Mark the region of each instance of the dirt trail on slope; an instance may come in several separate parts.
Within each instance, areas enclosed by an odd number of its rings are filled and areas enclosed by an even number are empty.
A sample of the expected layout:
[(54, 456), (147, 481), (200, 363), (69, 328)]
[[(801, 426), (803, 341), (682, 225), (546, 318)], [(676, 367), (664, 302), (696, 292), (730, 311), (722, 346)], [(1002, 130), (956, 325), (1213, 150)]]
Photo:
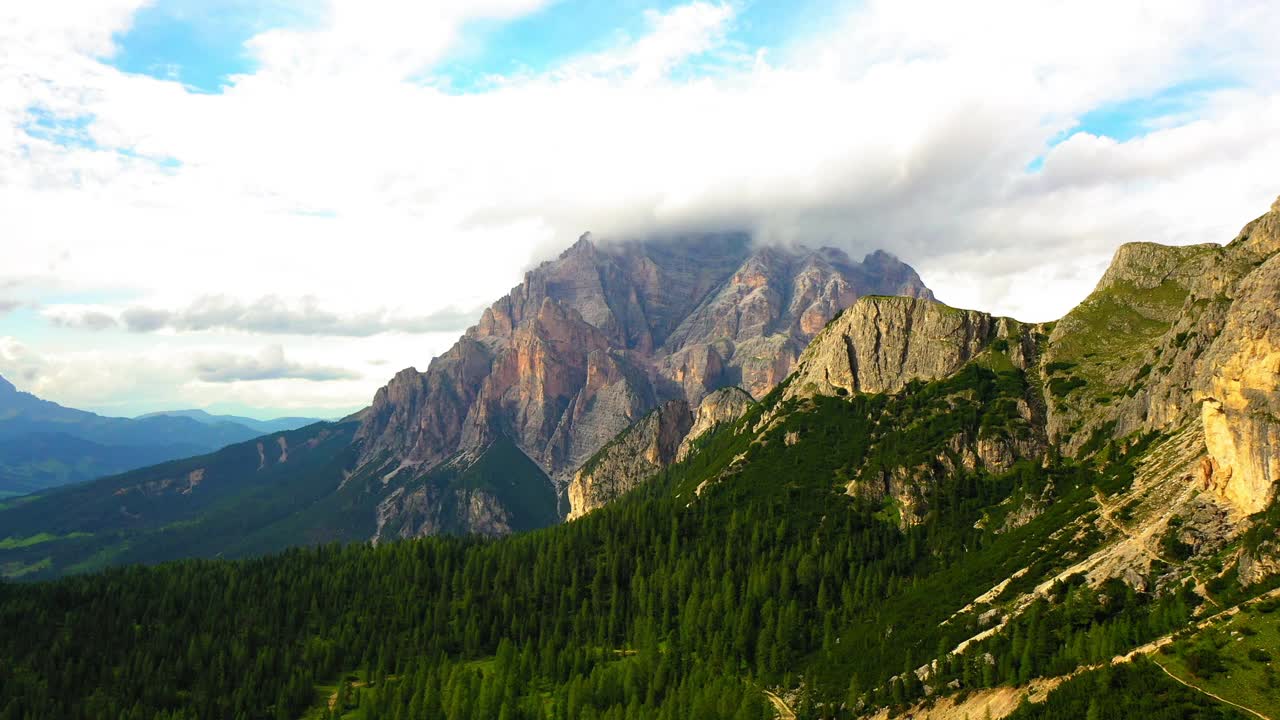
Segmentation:
[[(1049, 678), (1037, 678), (1024, 686), (991, 688), (972, 692), (960, 703), (955, 703), (952, 697), (941, 698), (931, 707), (915, 706), (905, 716), (918, 720), (961, 720), (989, 715), (992, 720), (999, 720), (1013, 712), (1021, 702), (1024, 695), (1032, 702), (1042, 702), (1050, 691), (1062, 683), (1082, 673), (1098, 669), (1109, 663), (1101, 663), (1080, 667), (1066, 675)], [(1198, 631), (1223, 618), (1236, 615), (1244, 607), (1273, 598), (1280, 598), (1280, 587), (1201, 619), (1192, 625)], [(1173, 632), (1113, 658), (1109, 664), (1116, 665), (1128, 662), (1138, 655), (1148, 655), (1173, 642)], [(1220, 697), (1181, 680), (1165, 670), (1166, 673), (1183, 684), (1225, 703), (1249, 712), (1263, 720), (1276, 720), (1251, 709)], [(882, 709), (865, 720), (885, 720), (889, 717), (887, 709)]]
[(764, 690), (763, 692), (773, 705), (778, 713), (780, 720), (796, 720), (796, 714), (780, 696), (768, 690)]
[[(1101, 493), (1095, 489), (1094, 501), (1099, 507), (1099, 516), (1125, 539), (1119, 542), (1131, 541), (1140, 553), (1148, 558), (1153, 564), (1167, 562), (1160, 554), (1156, 532), (1168, 527), (1169, 518), (1177, 512), (1177, 507), (1170, 509), (1153, 523), (1146, 523), (1146, 527), (1135, 534), (1133, 530), (1113, 517), (1120, 502), (1109, 503)], [(1189, 571), (1188, 576), (1194, 581), (1196, 593), (1216, 607), (1222, 606), (1209, 595), (1206, 584), (1193, 572)]]
[(1263, 720), (1273, 720), (1257, 711), (1245, 706), (1224, 698), (1184, 680), (1171, 672), (1162, 664), (1157, 661), (1154, 663), (1167, 675), (1174, 680), (1185, 686), (1228, 705), (1232, 706), (1249, 713)]

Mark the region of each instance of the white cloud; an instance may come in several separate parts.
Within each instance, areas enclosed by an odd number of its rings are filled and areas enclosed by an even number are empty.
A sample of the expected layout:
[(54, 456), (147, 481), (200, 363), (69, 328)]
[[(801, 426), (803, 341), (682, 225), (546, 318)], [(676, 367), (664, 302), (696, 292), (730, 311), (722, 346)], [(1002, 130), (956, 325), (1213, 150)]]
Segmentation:
[(664, 79), (670, 71), (693, 58), (723, 47), (726, 41), (726, 32), (735, 15), (734, 7), (725, 2), (715, 3), (699, 1), (676, 7), (668, 12), (649, 10), (644, 13), (649, 30), (646, 34), (609, 51), (588, 56), (569, 63), (554, 74), (559, 78), (588, 75), (620, 77), (634, 83), (648, 83)]
[[(200, 343), (226, 342), (245, 352), (245, 329), (256, 343), (294, 342), (289, 326), (337, 336), (487, 303), (507, 291), (528, 264), (591, 229), (602, 235), (732, 226), (755, 229), (762, 237), (891, 250), (916, 265), (944, 300), (1036, 320), (1055, 318), (1088, 291), (1117, 243), (1224, 241), (1280, 193), (1280, 61), (1271, 44), (1280, 32), (1280, 6), (1263, 1), (1172, 0), (1162, 3), (879, 0), (860, 6), (822, 34), (761, 55), (732, 41), (739, 3), (694, 2), (646, 17), (648, 33), (543, 72), (509, 77), (484, 92), (457, 95), (420, 80), (459, 43), (472, 20), (513, 18), (542, 6), (536, 0), (412, 3), (335, 1), (300, 28), (265, 31), (249, 43), (263, 67), (215, 95), (193, 93), (175, 82), (122, 74), (99, 61), (138, 3), (89, 3), (0, 17), (0, 199), (5, 259), (0, 282), (24, 278), (23, 300), (41, 302), (45, 316), (106, 326), (141, 308), (165, 334), (138, 337), (115, 357), (141, 353), (142, 344), (199, 330)], [(273, 402), (368, 398), (382, 377), (364, 358), (423, 366), (452, 333), (425, 336), (385, 334), (350, 342), (308, 336), (301, 362), (363, 370), (365, 381), (233, 383), (238, 397)], [(1206, 85), (1196, 106), (1152, 123), (1149, 135), (1125, 142), (1078, 132), (1050, 149), (1088, 111), (1196, 81)], [(27, 135), (33, 109), (61, 119), (93, 117), (79, 132), (94, 144), (71, 147)], [(217, 321), (200, 322), (194, 309), (203, 297), (221, 297)], [(42, 388), (83, 399), (69, 373)], [(67, 367), (93, 360), (65, 344), (55, 353)], [(190, 365), (184, 377), (158, 374), (152, 384), (191, 382)], [(267, 295), (276, 299), (273, 312), (253, 310)], [(1043, 154), (1043, 170), (1029, 174), (1027, 164)], [(709, 57), (714, 71), (686, 72)]]
[[(280, 335), (313, 335), (335, 337), (366, 337), (383, 333), (420, 333), (456, 330), (474, 323), (480, 317), (481, 309), (463, 311), (449, 306), (425, 315), (408, 315), (381, 309), (369, 312), (342, 315), (320, 307), (316, 298), (308, 295), (293, 303), (276, 296), (265, 296), (248, 303), (225, 296), (200, 296), (184, 308), (174, 309), (133, 305), (121, 309), (104, 306), (78, 306), (65, 304), (46, 309), (42, 315), (59, 327), (92, 330), (123, 329), (137, 334), (163, 331), (184, 332), (204, 332), (215, 331)], [(0, 301), (0, 312), (5, 308)]]
[(319, 382), (358, 379), (361, 375), (350, 370), (328, 366), (303, 364), (286, 359), (283, 347), (279, 345), (272, 345), (265, 348), (255, 356), (246, 356), (222, 353), (200, 355), (195, 359), (194, 367), (198, 380), (208, 383), (225, 383), (241, 381), (250, 382), (272, 380), (293, 379)]
[[(228, 342), (222, 339), (188, 345), (177, 338), (154, 338), (142, 348), (107, 346), (81, 341), (68, 348), (38, 349), (14, 336), (0, 336), (0, 374), (22, 390), (69, 406), (115, 416), (132, 416), (156, 409), (220, 407), (228, 411), (267, 409), (256, 415), (303, 414), (329, 418), (344, 415), (368, 403), (368, 384), (377, 382), (389, 369), (364, 360), (361, 353), (385, 351), (386, 347), (378, 338), (363, 339), (353, 353), (336, 353), (322, 343), (301, 342), (289, 347)], [(445, 338), (433, 334), (425, 340), (438, 351), (447, 346)]]
[(317, 27), (305, 29), (273, 29), (251, 38), (248, 45), (263, 65), (258, 78), (244, 78), (245, 83), (266, 82), (288, 84), (328, 84), (336, 77), (352, 77), (362, 81), (373, 79), (396, 81), (423, 71), (458, 42), (460, 31), (467, 22), (484, 19), (510, 19), (537, 10), (548, 0), (436, 0), (432, 2), (406, 2), (402, 0), (330, 0), (326, 9), (316, 20)]

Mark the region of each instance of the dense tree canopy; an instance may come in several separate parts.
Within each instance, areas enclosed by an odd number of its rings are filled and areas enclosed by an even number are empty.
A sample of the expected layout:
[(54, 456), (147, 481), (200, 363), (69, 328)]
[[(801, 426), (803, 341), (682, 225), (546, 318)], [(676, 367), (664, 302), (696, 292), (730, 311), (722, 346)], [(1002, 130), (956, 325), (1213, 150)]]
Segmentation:
[[(318, 687), (340, 678), (331, 713), (358, 712), (361, 718), (540, 719), (722, 718), (744, 720), (773, 716), (762, 688), (803, 684), (803, 717), (847, 717), (872, 705), (901, 705), (924, 694), (914, 669), (938, 657), (941, 676), (971, 689), (1061, 671), (1131, 646), (1186, 619), (1191, 600), (1185, 592), (1158, 599), (1113, 587), (1099, 593), (1065, 582), (1003, 633), (961, 656), (949, 651), (981, 628), (975, 614), (952, 615), (971, 599), (1023, 566), (1047, 570), (1065, 562), (1062, 541), (1052, 532), (1086, 508), (1098, 475), (1084, 466), (1024, 462), (998, 477), (977, 469), (940, 478), (923, 489), (928, 512), (920, 523), (903, 527), (883, 499), (845, 495), (846, 478), (865, 470), (926, 463), (955, 432), (1017, 432), (1007, 400), (1023, 392), (1022, 377), (974, 367), (950, 381), (914, 386), (901, 397), (822, 398), (785, 408), (763, 444), (740, 432), (777, 405), (775, 395), (737, 424), (700, 443), (700, 451), (632, 494), (576, 522), (495, 541), (446, 537), (380, 545), (329, 545), (243, 561), (183, 561), (152, 567), (132, 566), (35, 585), (0, 585), (0, 718), (296, 718), (317, 705)], [(997, 531), (1014, 498), (1056, 494), (1052, 508), (1020, 528)]]

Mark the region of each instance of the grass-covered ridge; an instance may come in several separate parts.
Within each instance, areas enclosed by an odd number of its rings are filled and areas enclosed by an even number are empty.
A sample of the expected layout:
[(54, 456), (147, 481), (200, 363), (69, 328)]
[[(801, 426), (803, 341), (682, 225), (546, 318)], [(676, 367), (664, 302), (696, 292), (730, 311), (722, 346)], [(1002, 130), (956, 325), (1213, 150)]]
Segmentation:
[[(0, 543), (0, 577), (18, 577), (8, 568), (18, 568), (26, 580), (94, 570), (125, 562), (155, 562), (178, 557), (237, 557), (277, 551), (296, 543), (365, 539), (374, 532), (367, 513), (351, 512), (360, 500), (352, 494), (334, 493), (342, 481), (343, 459), (350, 454), (354, 424), (318, 425), (230, 446), (215, 453), (175, 461), (8, 501), (0, 511), (0, 527), (10, 540)], [(32, 537), (50, 539), (36, 544), (20, 540)], [(286, 457), (279, 439), (293, 451)]]

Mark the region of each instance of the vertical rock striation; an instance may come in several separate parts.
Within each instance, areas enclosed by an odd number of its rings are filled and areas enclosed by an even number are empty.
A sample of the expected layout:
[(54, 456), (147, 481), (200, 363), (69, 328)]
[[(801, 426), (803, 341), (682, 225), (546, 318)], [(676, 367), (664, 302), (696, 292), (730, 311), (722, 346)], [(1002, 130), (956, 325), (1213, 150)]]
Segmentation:
[(786, 397), (847, 394), (855, 392), (872, 393), (898, 392), (911, 380), (931, 380), (946, 377), (958, 371), (997, 339), (1004, 340), (1006, 351), (1015, 366), (1024, 367), (1034, 349), (1028, 326), (1006, 318), (998, 318), (979, 311), (955, 309), (934, 301), (902, 297), (869, 296), (861, 298), (826, 327), (805, 352), (786, 391)]
[[(466, 462), (500, 438), (508, 438), (563, 491), (579, 467), (618, 434), (664, 403), (675, 400), (693, 405), (722, 387), (740, 385), (759, 396), (786, 377), (809, 340), (841, 309), (860, 295), (893, 293), (932, 298), (914, 270), (882, 251), (856, 263), (838, 249), (755, 248), (747, 235), (727, 233), (651, 242), (597, 243), (585, 235), (558, 257), (527, 273), (523, 282), (484, 311), (480, 321), (423, 372), (410, 368), (396, 375), (360, 415), (358, 476), (379, 478), (388, 491), (447, 462)], [(674, 454), (685, 433), (681, 431), (671, 449)]]
[(726, 387), (709, 394), (699, 403), (691, 426), (679, 446), (675, 460), (682, 461), (691, 453), (698, 439), (719, 426), (734, 422), (748, 411), (755, 401), (747, 392), (737, 387)]
[(682, 400), (673, 400), (664, 404), (615, 437), (578, 469), (567, 489), (570, 511), (568, 519), (575, 519), (626, 493), (674, 461), (678, 447), (688, 432), (693, 420), (688, 404)]

